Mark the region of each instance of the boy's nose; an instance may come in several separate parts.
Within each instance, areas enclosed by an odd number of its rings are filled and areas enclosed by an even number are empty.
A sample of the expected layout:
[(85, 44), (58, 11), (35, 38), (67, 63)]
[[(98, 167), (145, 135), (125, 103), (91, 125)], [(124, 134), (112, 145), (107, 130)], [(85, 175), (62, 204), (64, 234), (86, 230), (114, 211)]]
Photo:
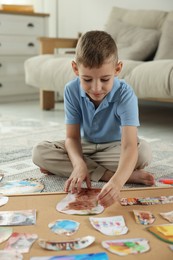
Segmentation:
[(98, 81), (94, 83), (93, 86), (93, 90), (96, 91), (100, 91), (102, 89), (102, 85), (100, 81)]

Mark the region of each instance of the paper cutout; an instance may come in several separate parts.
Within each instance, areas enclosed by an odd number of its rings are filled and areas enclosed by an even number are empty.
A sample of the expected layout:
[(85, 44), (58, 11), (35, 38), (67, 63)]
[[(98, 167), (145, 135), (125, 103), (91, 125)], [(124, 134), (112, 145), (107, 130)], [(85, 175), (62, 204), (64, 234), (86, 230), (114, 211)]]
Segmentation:
[(0, 250), (0, 259), (3, 260), (23, 260), (23, 255), (18, 252), (16, 252), (5, 250)]
[(142, 238), (134, 238), (136, 239), (131, 239), (115, 240), (103, 241), (101, 245), (109, 251), (120, 256), (125, 256), (131, 254), (137, 254), (147, 252), (150, 248), (147, 240)]
[(98, 214), (104, 211), (104, 207), (98, 204), (97, 201), (97, 196), (100, 191), (100, 189), (91, 189), (83, 188), (80, 193), (73, 193), (75, 194), (68, 193), (66, 197), (60, 202), (57, 204), (56, 209), (61, 212), (63, 213), (70, 214), (87, 215), (92, 214)]
[(135, 217), (135, 219), (138, 224), (147, 225), (151, 224), (155, 221), (155, 217), (154, 216), (150, 211), (134, 210), (133, 210)]
[(10, 238), (9, 239), (5, 248), (5, 250), (16, 250), (17, 252), (24, 253), (28, 253), (30, 249), (30, 248), (35, 241), (38, 237), (37, 234), (20, 233), (14, 232)]
[(164, 225), (155, 225), (147, 228), (148, 231), (154, 235), (159, 239), (163, 241), (168, 243), (173, 244), (173, 224), (168, 224)]
[(69, 254), (71, 255), (61, 256), (49, 256), (45, 257), (47, 256), (41, 257), (43, 256), (39, 257), (31, 257), (30, 260), (60, 260), (58, 259), (63, 260), (84, 260), (88, 259), (95, 260), (107, 260), (109, 259), (107, 254), (104, 252), (100, 252), (98, 253), (82, 254), (73, 255)]
[(34, 208), (33, 210), (29, 210), (11, 211), (0, 211), (0, 224), (1, 226), (5, 226), (24, 225), (22, 226), (28, 225), (32, 225), (36, 223), (36, 211)]
[(0, 183), (0, 193), (3, 194), (7, 195), (14, 194), (24, 194), (29, 193), (40, 192), (44, 189), (44, 185), (43, 184), (36, 181), (22, 180), (13, 180), (15, 181), (10, 181), (2, 183)]
[(173, 245), (169, 245), (169, 247), (173, 252)]
[(165, 219), (172, 223), (173, 223), (173, 211), (169, 211), (171, 212), (160, 213), (161, 216)]
[(0, 227), (0, 243), (4, 242), (6, 240), (11, 236), (12, 232), (12, 228), (8, 227)]
[(9, 199), (8, 197), (1, 195), (0, 196), (0, 206), (2, 206), (6, 204), (7, 204), (7, 203)]
[(3, 179), (4, 175), (3, 173), (0, 173), (0, 181)]
[(126, 234), (128, 230), (128, 229), (125, 224), (125, 222), (123, 216), (113, 216), (115, 217), (111, 217), (99, 218), (91, 217), (89, 218), (90, 222), (94, 228), (98, 230), (102, 233), (106, 235), (111, 235), (109, 236), (118, 235)]
[(132, 198), (121, 198), (120, 203), (122, 206), (139, 205), (147, 205), (164, 204), (173, 203), (173, 196), (161, 196), (159, 197), (148, 197)]
[(57, 234), (61, 235), (62, 234), (69, 236), (72, 235), (78, 230), (80, 223), (72, 220), (65, 220), (67, 219), (61, 220), (61, 219), (54, 222), (48, 224), (48, 226), (51, 230), (52, 231)]
[(85, 248), (92, 244), (95, 240), (95, 237), (91, 236), (85, 236), (87, 237), (79, 238), (74, 240), (64, 241), (52, 241), (41, 239), (38, 240), (38, 244), (43, 248), (49, 250), (59, 251), (60, 250), (76, 250)]

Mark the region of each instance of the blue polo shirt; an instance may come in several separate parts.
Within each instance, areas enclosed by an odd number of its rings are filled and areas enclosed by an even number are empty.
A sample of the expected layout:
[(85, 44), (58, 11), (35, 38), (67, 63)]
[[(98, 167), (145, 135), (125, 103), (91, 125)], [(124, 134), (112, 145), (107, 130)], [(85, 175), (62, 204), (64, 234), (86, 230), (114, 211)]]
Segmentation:
[(114, 82), (112, 89), (102, 101), (98, 107), (96, 108), (84, 91), (80, 83), (79, 77), (76, 77), (75, 79), (66, 84), (64, 94), (65, 120), (65, 124), (80, 124), (81, 133), (81, 137), (85, 139), (90, 142), (97, 143), (102, 143), (116, 141), (121, 141), (121, 126), (139, 126), (138, 109), (138, 105), (137, 98), (133, 90), (126, 82), (115, 77)]

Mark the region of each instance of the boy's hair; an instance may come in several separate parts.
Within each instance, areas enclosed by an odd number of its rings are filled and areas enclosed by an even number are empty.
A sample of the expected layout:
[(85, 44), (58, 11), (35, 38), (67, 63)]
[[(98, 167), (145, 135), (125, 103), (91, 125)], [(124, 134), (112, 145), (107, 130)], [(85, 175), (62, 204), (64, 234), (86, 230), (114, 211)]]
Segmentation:
[(83, 64), (83, 66), (91, 68), (98, 68), (102, 66), (104, 62), (110, 58), (116, 63), (118, 60), (118, 53), (116, 44), (111, 35), (104, 31), (100, 31), (96, 30), (94, 31), (89, 31), (82, 35), (78, 42), (77, 46), (76, 47), (76, 62), (79, 66), (79, 64)]

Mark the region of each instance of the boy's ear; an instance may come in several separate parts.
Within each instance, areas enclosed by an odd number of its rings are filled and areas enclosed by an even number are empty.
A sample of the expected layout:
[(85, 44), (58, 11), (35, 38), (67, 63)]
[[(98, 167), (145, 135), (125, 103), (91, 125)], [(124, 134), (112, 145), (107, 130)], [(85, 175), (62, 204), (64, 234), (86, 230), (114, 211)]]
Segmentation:
[(120, 60), (116, 65), (115, 70), (115, 76), (118, 76), (122, 69), (123, 64)]
[(78, 67), (75, 61), (72, 61), (72, 68), (76, 76), (80, 76), (79, 75)]

